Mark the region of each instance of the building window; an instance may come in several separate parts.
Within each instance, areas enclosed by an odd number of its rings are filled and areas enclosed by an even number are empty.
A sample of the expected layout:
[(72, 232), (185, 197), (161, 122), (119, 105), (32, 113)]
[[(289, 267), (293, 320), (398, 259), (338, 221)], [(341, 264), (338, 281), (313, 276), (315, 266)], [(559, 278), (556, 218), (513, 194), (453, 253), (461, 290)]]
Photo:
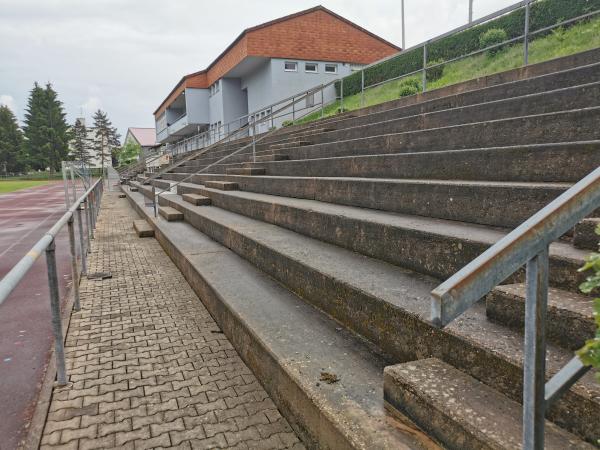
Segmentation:
[(317, 63), (305, 63), (305, 72), (312, 73), (318, 73), (318, 67)]
[(287, 71), (292, 72), (296, 72), (297, 70), (297, 62), (293, 62), (287, 61), (284, 64), (284, 70)]
[(210, 86), (209, 91), (209, 95), (211, 96), (219, 92), (220, 88), (220, 80), (218, 80)]
[(328, 73), (336, 74), (337, 72), (337, 64), (325, 64), (325, 72)]

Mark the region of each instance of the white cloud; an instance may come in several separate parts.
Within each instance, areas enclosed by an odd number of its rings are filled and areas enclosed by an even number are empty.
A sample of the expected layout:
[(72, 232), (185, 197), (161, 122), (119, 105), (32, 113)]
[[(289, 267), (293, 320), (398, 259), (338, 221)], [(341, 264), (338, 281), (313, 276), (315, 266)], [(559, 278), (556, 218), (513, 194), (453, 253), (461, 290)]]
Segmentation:
[[(77, 0), (0, 0), (2, 12), (0, 16), (0, 92), (10, 92), (15, 96), (11, 108), (23, 119), (26, 98), (35, 81), (43, 84), (50, 81), (57, 91), (71, 122), (81, 115), (81, 107), (88, 118), (99, 106), (106, 111), (123, 136), (129, 126), (154, 126), (152, 113), (183, 75), (206, 67), (245, 28), (322, 3), (326, 7), (396, 44), (402, 43), (399, 0), (370, 0), (366, 8), (364, 0), (265, 0), (258, 2), (236, 0), (221, 0), (217, 9), (211, 10), (209, 21), (205, 1), (191, 0), (97, 0), (93, 2)], [(468, 14), (468, 0), (405, 0), (407, 47), (466, 23)], [(510, 4), (515, 0), (474, 0), (475, 18)]]
[(5, 94), (1, 94), (0, 97), (0, 105), (2, 105), (6, 106), (14, 112), (15, 112), (15, 102), (14, 98), (10, 95)]

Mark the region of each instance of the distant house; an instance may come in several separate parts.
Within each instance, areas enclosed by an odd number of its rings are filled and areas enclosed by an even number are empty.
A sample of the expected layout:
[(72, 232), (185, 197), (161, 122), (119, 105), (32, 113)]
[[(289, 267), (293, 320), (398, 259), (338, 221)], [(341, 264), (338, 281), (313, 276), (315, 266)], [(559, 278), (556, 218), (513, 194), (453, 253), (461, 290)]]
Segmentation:
[[(224, 128), (228, 123), (227, 131), (232, 131), (246, 124), (240, 118), (251, 114), (250, 120), (263, 118), (270, 113), (269, 105), (300, 92), (349, 74), (359, 68), (397, 52), (401, 49), (322, 6), (318, 6), (244, 30), (206, 69), (184, 76), (154, 112), (157, 141), (161, 143), (174, 142), (206, 130)], [(264, 123), (257, 132), (263, 132), (271, 126), (278, 126), (292, 116), (279, 118), (270, 123)], [(335, 100), (335, 91), (333, 85), (325, 92), (324, 101)], [(322, 101), (320, 97), (315, 99), (310, 96), (306, 101), (305, 110)]]
[(168, 156), (164, 155), (159, 158), (156, 157), (160, 144), (156, 142), (156, 133), (154, 128), (129, 127), (127, 131), (124, 142), (124, 144), (135, 143), (141, 147), (142, 153), (138, 159), (146, 159), (146, 164), (148, 168), (156, 168), (169, 162)]

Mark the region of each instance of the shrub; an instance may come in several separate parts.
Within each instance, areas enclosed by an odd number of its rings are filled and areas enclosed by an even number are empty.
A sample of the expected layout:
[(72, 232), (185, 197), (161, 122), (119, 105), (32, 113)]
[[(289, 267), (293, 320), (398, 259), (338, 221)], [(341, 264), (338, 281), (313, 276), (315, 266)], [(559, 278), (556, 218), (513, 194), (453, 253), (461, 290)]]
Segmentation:
[(404, 85), (400, 87), (399, 93), (399, 97), (404, 97), (412, 95), (414, 95), (420, 92), (415, 86), (411, 85)]
[(422, 89), (422, 85), (421, 82), (418, 78), (412, 77), (411, 78), (407, 78), (401, 81), (400, 85), (401, 87), (405, 86), (414, 87), (419, 93)]
[[(594, 303), (595, 320), (597, 327), (596, 334), (594, 338), (587, 341), (584, 347), (577, 352), (583, 363), (598, 369), (600, 368), (600, 298), (595, 298)], [(586, 258), (586, 263), (579, 271), (586, 271), (590, 270), (594, 273), (587, 277), (586, 281), (580, 285), (580, 290), (585, 293), (597, 292), (600, 287), (600, 253), (593, 253)], [(596, 229), (596, 233), (600, 235), (600, 225)], [(600, 382), (600, 373), (597, 373), (597, 378)]]
[[(433, 61), (442, 60), (447, 61), (480, 49), (480, 35), (493, 28), (505, 30), (508, 40), (523, 35), (524, 9), (522, 8), (480, 25), (449, 36), (428, 46), (428, 60)], [(567, 19), (573, 18), (595, 10), (600, 9), (600, 0), (542, 0), (531, 4), (530, 21), (530, 31), (535, 31)], [(420, 47), (411, 51), (400, 54), (381, 63), (365, 69), (365, 87), (421, 69), (423, 65), (423, 52)], [(344, 96), (349, 96), (361, 92), (361, 73), (358, 71), (344, 78)], [(340, 95), (341, 82), (335, 84), (337, 95)]]
[(286, 120), (282, 122), (282, 127), (288, 127), (292, 125), (293, 125), (293, 121), (291, 120)]
[[(435, 66), (437, 67), (428, 68), (426, 72), (426, 78), (428, 82), (433, 82), (439, 80), (443, 75), (444, 69), (443, 60), (436, 60), (428, 63), (429, 66)], [(441, 63), (443, 65), (437, 65)]]
[[(493, 28), (486, 31), (480, 35), (479, 39), (480, 45), (480, 49), (482, 49), (498, 44), (502, 43), (508, 39), (507, 34), (503, 29), (497, 28)], [(490, 49), (487, 51), (488, 55), (492, 56), (499, 52), (502, 48), (502, 46), (498, 46)]]

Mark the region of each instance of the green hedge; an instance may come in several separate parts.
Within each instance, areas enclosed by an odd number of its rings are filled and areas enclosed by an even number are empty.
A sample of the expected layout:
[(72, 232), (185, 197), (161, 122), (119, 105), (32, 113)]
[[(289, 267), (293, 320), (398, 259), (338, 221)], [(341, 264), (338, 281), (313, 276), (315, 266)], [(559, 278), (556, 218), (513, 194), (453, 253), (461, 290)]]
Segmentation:
[[(447, 37), (428, 46), (428, 61), (446, 61), (475, 51), (480, 48), (480, 38), (481, 34), (492, 28), (501, 28), (507, 33), (508, 39), (515, 38), (523, 34), (525, 10), (522, 8), (478, 26)], [(600, 9), (600, 0), (540, 0), (531, 4), (530, 19), (530, 31), (535, 31), (571, 18)], [(423, 50), (419, 48), (406, 53), (402, 53), (395, 57), (375, 66), (365, 69), (365, 83), (366, 87), (422, 69), (423, 65)], [(344, 96), (352, 95), (361, 91), (361, 72), (358, 71), (344, 78)], [(336, 85), (336, 92), (339, 97), (341, 84), (339, 81)]]

